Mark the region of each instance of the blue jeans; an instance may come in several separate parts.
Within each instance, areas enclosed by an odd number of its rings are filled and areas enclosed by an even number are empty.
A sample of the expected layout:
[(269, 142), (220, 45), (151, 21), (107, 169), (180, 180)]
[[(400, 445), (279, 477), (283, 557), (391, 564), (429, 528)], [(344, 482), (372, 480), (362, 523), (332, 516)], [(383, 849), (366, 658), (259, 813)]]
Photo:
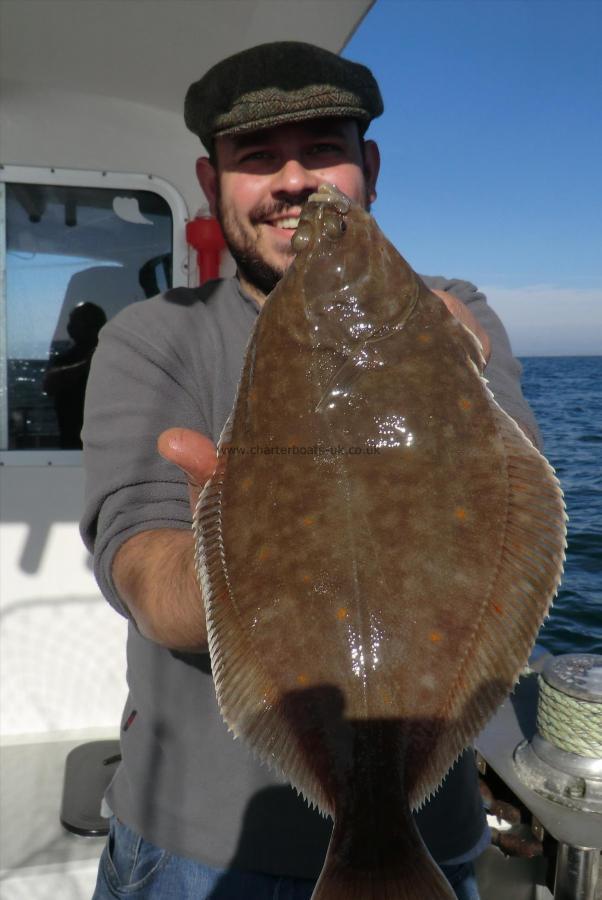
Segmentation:
[[(158, 848), (143, 839), (127, 826), (112, 816), (109, 837), (101, 857), (96, 888), (92, 900), (114, 900), (118, 898), (131, 898), (135, 900), (309, 900), (316, 882), (304, 879), (287, 878), (233, 870), (214, 869), (192, 860), (180, 857)], [(442, 867), (459, 900), (479, 900), (472, 863)]]

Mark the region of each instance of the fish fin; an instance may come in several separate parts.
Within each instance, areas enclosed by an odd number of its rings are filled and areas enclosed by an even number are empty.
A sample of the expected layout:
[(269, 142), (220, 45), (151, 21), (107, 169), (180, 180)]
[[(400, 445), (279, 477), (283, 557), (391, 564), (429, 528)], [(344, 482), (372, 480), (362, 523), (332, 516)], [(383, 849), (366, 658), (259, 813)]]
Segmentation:
[[(474, 349), (474, 354), (476, 357), (476, 364), (480, 377), (482, 377), (482, 373), (487, 365), (487, 360), (485, 359), (483, 345), (478, 337), (469, 327), (459, 320), (457, 320), (459, 324), (465, 331), (470, 342)], [(471, 353), (471, 359), (474, 357)], [(486, 378), (482, 380), (486, 382)]]
[[(416, 770), (422, 772), (409, 791), (410, 804), (415, 809), (437, 790), (444, 776), (464, 748), (470, 744), (517, 682), (537, 635), (542, 619), (546, 616), (561, 580), (566, 544), (566, 515), (562, 492), (554, 470), (519, 428), (515, 421), (500, 408), (487, 387), (488, 394), (506, 452), (507, 503), (503, 544), (495, 576), (484, 595), (480, 615), (475, 618), (473, 635), (480, 638), (468, 642), (455, 674), (451, 679), (438, 724), (434, 722), (431, 734), (416, 734), (416, 743), (407, 751), (418, 761), (427, 743), (431, 748), (426, 766), (417, 763)], [(450, 723), (442, 730), (440, 722)]]
[[(208, 639), (215, 689), (221, 715), (235, 737), (244, 736), (247, 745), (260, 760), (286, 777), (311, 806), (316, 806), (325, 815), (331, 813), (331, 805), (318, 781), (309, 768), (264, 664), (239, 620), (236, 600), (228, 576), (228, 569), (222, 533), (221, 500), (228, 455), (218, 455), (218, 464), (214, 474), (201, 493), (193, 519), (196, 546), (195, 563), (206, 612)], [(230, 442), (232, 426), (231, 416), (221, 434), (220, 447)]]
[(412, 853), (405, 852), (396, 845), (394, 854), (387, 862), (368, 867), (359, 866), (356, 859), (346, 859), (345, 851), (340, 855), (331, 848), (338, 843), (336, 822), (335, 828), (320, 876), (310, 900), (456, 900), (456, 894), (420, 839), (413, 842)]

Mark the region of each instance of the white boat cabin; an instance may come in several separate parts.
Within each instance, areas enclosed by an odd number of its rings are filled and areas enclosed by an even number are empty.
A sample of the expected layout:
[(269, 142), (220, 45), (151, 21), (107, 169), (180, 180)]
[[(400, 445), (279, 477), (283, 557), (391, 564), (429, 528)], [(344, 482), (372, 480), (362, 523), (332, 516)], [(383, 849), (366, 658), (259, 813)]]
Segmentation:
[(2, 900), (44, 898), (66, 900), (91, 896), (102, 839), (78, 838), (63, 831), (58, 820), (67, 749), (92, 738), (116, 737), (125, 693), (125, 624), (100, 596), (78, 530), (84, 483), (79, 439), (83, 385), (55, 372), (77, 362), (79, 350), (104, 321), (124, 306), (171, 286), (198, 284), (196, 255), (186, 243), (186, 222), (204, 208), (193, 165), (202, 148), (183, 123), (183, 99), (188, 85), (223, 57), (261, 42), (286, 39), (307, 40), (339, 53), (372, 4), (369, 0), (119, 0), (2, 0), (0, 7), (0, 163), (0, 654), (1, 674), (0, 731), (2, 776), (0, 858)]

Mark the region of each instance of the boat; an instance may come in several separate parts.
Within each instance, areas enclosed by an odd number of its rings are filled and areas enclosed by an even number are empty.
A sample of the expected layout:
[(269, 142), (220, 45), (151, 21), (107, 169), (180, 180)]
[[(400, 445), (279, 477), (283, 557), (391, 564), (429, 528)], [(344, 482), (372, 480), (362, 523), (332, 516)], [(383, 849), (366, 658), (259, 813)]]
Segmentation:
[[(185, 129), (181, 110), (186, 87), (222, 57), (260, 42), (284, 39), (306, 40), (340, 53), (373, 4), (373, 0), (329, 0), (327, 16), (320, 0), (118, 0), (0, 0), (2, 105), (0, 111), (0, 276), (2, 280), (0, 315), (0, 767), (0, 890), (3, 900), (82, 900), (91, 896), (106, 823), (100, 814), (99, 798), (118, 757), (117, 733), (125, 694), (125, 624), (100, 596), (78, 529), (85, 488), (76, 422), (68, 408), (77, 389), (64, 370), (85, 360), (73, 357), (74, 309), (82, 306), (88, 332), (125, 305), (172, 286), (195, 286), (208, 272), (199, 271), (195, 233), (208, 216), (194, 173), (199, 141)], [(523, 810), (524, 828), (535, 833), (543, 854), (532, 859), (512, 857), (492, 846), (478, 863), (483, 899), (593, 898), (597, 841), (581, 857), (545, 817), (529, 808), (537, 803), (508, 774), (509, 735), (518, 739), (523, 717), (509, 700), (478, 742), (479, 763), (497, 791), (503, 778), (511, 804)], [(581, 813), (595, 834), (601, 813), (587, 809)], [(568, 864), (559, 870), (553, 857), (560, 844)], [(518, 828), (491, 817), (497, 832)], [(220, 272), (232, 272), (232, 261), (223, 254)], [(534, 693), (531, 687), (523, 693), (533, 711)], [(557, 871), (569, 885), (561, 894)], [(571, 865), (579, 873), (564, 878)]]

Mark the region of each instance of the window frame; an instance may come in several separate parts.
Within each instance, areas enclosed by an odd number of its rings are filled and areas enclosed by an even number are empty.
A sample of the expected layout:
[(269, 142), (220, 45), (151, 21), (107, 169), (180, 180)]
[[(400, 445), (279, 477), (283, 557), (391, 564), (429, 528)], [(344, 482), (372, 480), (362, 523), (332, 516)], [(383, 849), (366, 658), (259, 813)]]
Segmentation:
[(8, 398), (7, 383), (8, 361), (7, 345), (6, 246), (6, 183), (52, 185), (72, 187), (148, 191), (154, 192), (168, 203), (172, 217), (172, 287), (186, 287), (189, 283), (189, 248), (186, 240), (185, 227), (190, 215), (185, 200), (176, 188), (165, 180), (152, 174), (134, 173), (120, 173), (107, 171), (49, 167), (8, 165), (0, 165), (0, 466), (82, 466), (82, 451), (53, 448), (34, 450), (1, 449), (6, 446), (8, 435)]

